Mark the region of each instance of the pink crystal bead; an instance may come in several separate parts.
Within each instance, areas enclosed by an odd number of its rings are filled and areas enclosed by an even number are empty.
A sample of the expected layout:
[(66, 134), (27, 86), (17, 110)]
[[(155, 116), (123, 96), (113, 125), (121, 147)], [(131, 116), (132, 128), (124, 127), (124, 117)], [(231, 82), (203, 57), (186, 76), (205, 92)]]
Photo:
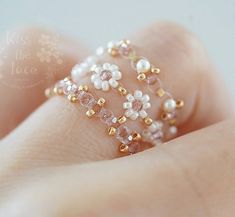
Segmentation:
[(103, 108), (102, 108), (99, 113), (99, 115), (101, 122), (102, 122), (110, 126), (113, 124), (113, 121), (112, 121), (114, 117), (114, 115), (110, 110)]
[(130, 154), (134, 154), (134, 153), (138, 152), (138, 151), (140, 147), (140, 143), (136, 142), (130, 142), (132, 143), (128, 144), (128, 148), (130, 149), (128, 149)]
[(151, 75), (147, 76), (146, 80), (147, 84), (151, 85), (155, 84), (158, 80), (157, 75), (155, 74), (149, 74)]
[(143, 105), (143, 103), (139, 100), (134, 100), (132, 103), (132, 109), (135, 111), (140, 111), (142, 109)]
[(86, 107), (90, 107), (95, 104), (96, 104), (96, 101), (92, 95), (92, 94), (85, 92), (81, 92), (78, 97), (81, 105)]
[(120, 142), (124, 144), (128, 144), (130, 142), (129, 137), (130, 139), (131, 133), (132, 133), (130, 129), (126, 126), (121, 125), (121, 126), (118, 127), (116, 133), (116, 137)]
[(130, 44), (125, 43), (121, 43), (119, 47), (119, 53), (123, 56), (128, 57), (133, 51), (133, 50), (130, 45)]

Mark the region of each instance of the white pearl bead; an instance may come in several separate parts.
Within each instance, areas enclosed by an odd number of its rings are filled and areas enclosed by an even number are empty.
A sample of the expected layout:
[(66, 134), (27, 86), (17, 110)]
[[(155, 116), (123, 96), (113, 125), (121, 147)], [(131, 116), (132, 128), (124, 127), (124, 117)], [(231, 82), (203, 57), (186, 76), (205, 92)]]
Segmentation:
[(122, 77), (122, 75), (120, 71), (112, 71), (112, 77), (117, 80), (120, 80)]
[(116, 88), (118, 86), (118, 82), (115, 80), (111, 78), (109, 81), (109, 84), (114, 88)]
[(130, 94), (129, 93), (126, 97), (126, 99), (130, 102), (132, 102), (136, 99)]
[(147, 109), (151, 107), (151, 104), (149, 103), (144, 103), (143, 105), (143, 109)]
[(87, 57), (87, 58), (85, 62), (90, 66), (94, 65), (97, 61), (97, 57), (95, 56), (91, 56)]
[(136, 69), (138, 73), (145, 73), (149, 71), (151, 67), (151, 65), (149, 61), (145, 59), (141, 59), (137, 62), (136, 67)]
[(173, 112), (174, 111), (176, 107), (176, 103), (174, 99), (169, 99), (165, 101), (164, 104), (164, 108), (163, 106), (164, 110), (164, 111), (169, 112)]
[(142, 96), (142, 91), (138, 90), (137, 89), (134, 93), (134, 97), (137, 99), (140, 99)]
[(132, 109), (128, 109), (125, 113), (126, 118), (127, 117), (130, 117), (134, 112)]
[(128, 109), (132, 108), (132, 103), (130, 102), (125, 102), (124, 104), (123, 102), (123, 107), (124, 109)]
[(93, 82), (94, 83), (97, 79), (101, 79), (98, 77), (101, 77), (97, 74), (93, 74), (91, 77), (91, 82)]
[(116, 48), (117, 46), (117, 42), (115, 41), (110, 41), (109, 43), (108, 41), (107, 47), (110, 48)]
[(109, 82), (107, 81), (102, 81), (102, 90), (104, 91), (108, 91), (109, 89)]
[(101, 89), (102, 87), (102, 81), (100, 80), (95, 80), (94, 83), (94, 87), (97, 89)]
[(71, 72), (72, 79), (76, 82), (80, 82), (78, 81), (87, 74), (87, 70), (86, 70), (79, 65), (78, 65), (74, 67)]
[(102, 56), (104, 54), (105, 50), (103, 47), (98, 47), (96, 50), (96, 55), (98, 56)]
[(178, 130), (177, 131), (177, 127), (175, 126), (171, 126), (169, 129), (170, 134), (172, 135), (176, 135)]
[(103, 65), (103, 69), (106, 70), (110, 70), (110, 66), (112, 66), (108, 63), (104, 63)]
[(147, 113), (145, 110), (141, 110), (140, 112), (139, 110), (139, 114), (141, 118), (146, 118), (148, 114)]
[(137, 112), (133, 112), (133, 113), (130, 117), (131, 120), (135, 120), (139, 117), (139, 113)]
[(162, 127), (162, 122), (158, 121), (153, 122), (149, 127), (149, 130), (152, 132), (156, 132), (156, 131), (161, 129)]
[(145, 94), (142, 98), (142, 101), (145, 103), (147, 103), (150, 99), (149, 95)]

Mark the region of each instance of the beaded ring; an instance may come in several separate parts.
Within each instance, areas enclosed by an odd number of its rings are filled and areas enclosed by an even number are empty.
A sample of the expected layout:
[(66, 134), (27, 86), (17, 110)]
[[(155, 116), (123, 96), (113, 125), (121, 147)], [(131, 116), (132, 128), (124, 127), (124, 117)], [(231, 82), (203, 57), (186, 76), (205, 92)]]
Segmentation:
[[(64, 96), (74, 103), (79, 103), (88, 109), (86, 113), (87, 117), (98, 117), (102, 122), (108, 126), (108, 134), (116, 137), (121, 144), (118, 149), (124, 153), (132, 154), (138, 152), (142, 143), (147, 142), (153, 145), (157, 145), (177, 135), (177, 123), (176, 118), (178, 109), (183, 107), (184, 103), (182, 100), (177, 100), (173, 99), (172, 95), (163, 88), (163, 84), (159, 78), (160, 69), (156, 67), (145, 57), (137, 56), (135, 51), (129, 40), (122, 40), (118, 42), (109, 42), (106, 48), (101, 47), (96, 50), (96, 55), (88, 57), (85, 61), (74, 66), (71, 72), (71, 77), (68, 77), (56, 83), (54, 87), (50, 88), (46, 91), (46, 96), (60, 95)], [(109, 54), (112, 58), (119, 56), (130, 61), (132, 68), (137, 74), (137, 80), (146, 83), (149, 91), (164, 100), (160, 108), (161, 114), (159, 120), (155, 120), (149, 116), (148, 111), (151, 107), (151, 101), (149, 95), (139, 90), (135, 90), (132, 94), (127, 88), (122, 85), (123, 74), (117, 65), (103, 62), (101, 57), (105, 54)], [(104, 108), (105, 102), (104, 98), (95, 99), (94, 95), (89, 90), (88, 85), (79, 85), (82, 79), (90, 75), (90, 82), (97, 91), (115, 91), (121, 96), (125, 98), (125, 102), (122, 104), (123, 114), (117, 117), (109, 110)], [(140, 120), (143, 125), (143, 130), (139, 133), (125, 125), (127, 120), (134, 121)]]

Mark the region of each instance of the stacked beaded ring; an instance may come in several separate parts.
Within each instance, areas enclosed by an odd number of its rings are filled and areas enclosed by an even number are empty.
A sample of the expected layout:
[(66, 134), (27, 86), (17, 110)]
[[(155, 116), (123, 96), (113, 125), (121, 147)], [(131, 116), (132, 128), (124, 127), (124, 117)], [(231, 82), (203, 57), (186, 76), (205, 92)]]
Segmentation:
[(111, 110), (105, 108), (105, 99), (103, 98), (96, 99), (93, 94), (89, 90), (88, 85), (82, 85), (78, 86), (71, 80), (72, 79), (68, 77), (64, 79), (57, 82), (53, 87), (46, 89), (45, 93), (47, 97), (52, 97), (50, 96), (58, 95), (66, 97), (72, 103), (79, 104), (87, 109), (86, 114), (88, 118), (97, 117), (101, 122), (106, 125), (108, 129), (107, 131), (109, 136), (115, 136), (120, 143), (119, 149), (121, 152), (131, 154), (135, 153), (139, 150), (141, 138), (140, 134), (132, 130), (128, 127), (124, 125), (125, 121), (123, 117), (116, 117)]
[[(85, 61), (79, 64), (75, 65), (71, 72), (71, 78), (66, 78), (56, 83), (54, 87), (48, 89), (45, 93), (49, 96), (56, 95), (63, 95), (74, 103), (79, 103), (88, 109), (86, 113), (88, 117), (98, 117), (102, 122), (108, 126), (108, 134), (116, 137), (121, 143), (119, 150), (122, 152), (132, 154), (141, 150), (140, 146), (143, 142), (147, 142), (153, 145), (157, 145), (177, 135), (177, 124), (176, 120), (177, 114), (176, 110), (184, 105), (183, 100), (174, 100), (171, 94), (165, 90), (158, 76), (160, 69), (156, 67), (145, 58), (136, 55), (135, 51), (128, 40), (123, 40), (118, 42), (109, 42), (106, 48), (101, 47), (96, 50), (96, 55), (88, 57)], [(123, 77), (122, 73), (117, 65), (109, 63), (102, 63), (101, 56), (105, 54), (109, 54), (113, 57), (120, 56), (130, 61), (132, 67), (137, 73), (137, 77), (138, 81), (145, 81), (148, 86), (148, 90), (164, 100), (160, 108), (161, 114), (159, 120), (155, 120), (149, 116), (148, 111), (151, 107), (151, 101), (149, 95), (137, 89), (132, 93), (120, 83)], [(96, 90), (107, 92), (113, 90), (123, 97), (125, 97), (124, 103), (122, 104), (123, 114), (116, 117), (113, 112), (105, 108), (105, 98), (96, 99), (89, 90), (88, 85), (79, 85), (83, 77), (89, 76), (92, 84)], [(131, 129), (125, 124), (127, 120), (136, 121), (138, 118), (144, 125), (142, 132), (139, 133)]]

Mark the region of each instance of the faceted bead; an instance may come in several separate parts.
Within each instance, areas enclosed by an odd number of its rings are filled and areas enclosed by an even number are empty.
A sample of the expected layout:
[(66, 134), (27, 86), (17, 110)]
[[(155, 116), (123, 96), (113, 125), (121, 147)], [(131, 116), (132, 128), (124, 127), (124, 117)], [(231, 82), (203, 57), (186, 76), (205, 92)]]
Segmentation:
[(102, 122), (110, 126), (113, 124), (113, 121), (112, 121), (114, 117), (114, 115), (110, 110), (103, 108), (102, 108), (99, 113), (99, 115), (101, 122)]
[(158, 79), (156, 74), (150, 74), (146, 79), (147, 84), (152, 85), (156, 83)]
[(83, 92), (79, 94), (79, 98), (78, 96), (80, 102), (82, 106), (89, 107), (96, 102), (93, 96), (91, 95), (93, 94), (88, 93), (83, 91)]
[(134, 153), (138, 152), (138, 151), (140, 147), (140, 143), (136, 142), (130, 142), (132, 143), (128, 144), (128, 148), (130, 149), (128, 149), (130, 154), (134, 154)]
[(143, 103), (139, 100), (134, 100), (132, 103), (132, 109), (135, 111), (140, 111), (142, 109), (143, 105)]
[(130, 54), (131, 52), (132, 54), (133, 50), (130, 45), (130, 44), (125, 43), (121, 43), (119, 47), (119, 53), (123, 56), (128, 57)]
[(131, 130), (126, 126), (121, 125), (121, 126), (118, 127), (116, 133), (116, 137), (120, 142), (124, 144), (128, 144), (130, 142), (129, 137), (131, 134)]

